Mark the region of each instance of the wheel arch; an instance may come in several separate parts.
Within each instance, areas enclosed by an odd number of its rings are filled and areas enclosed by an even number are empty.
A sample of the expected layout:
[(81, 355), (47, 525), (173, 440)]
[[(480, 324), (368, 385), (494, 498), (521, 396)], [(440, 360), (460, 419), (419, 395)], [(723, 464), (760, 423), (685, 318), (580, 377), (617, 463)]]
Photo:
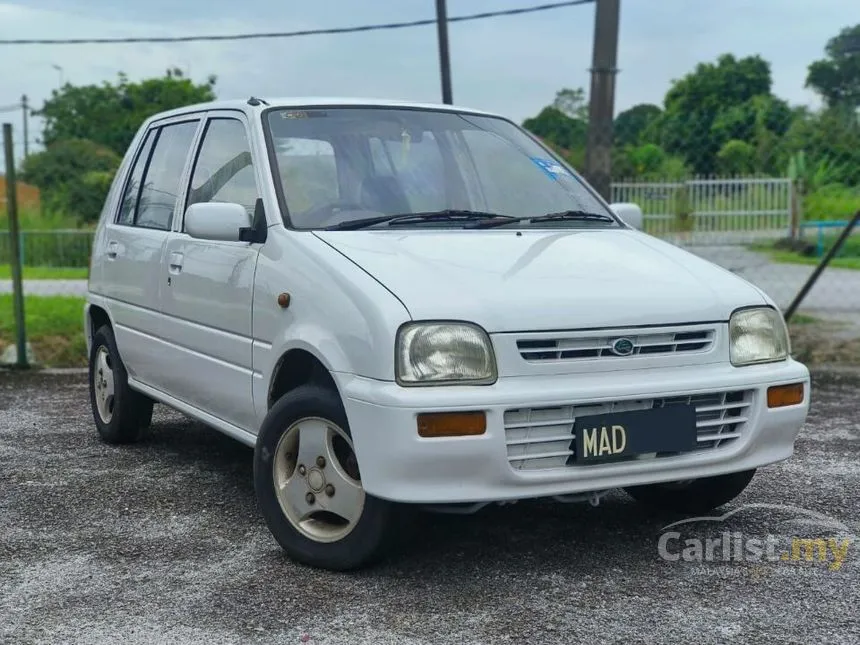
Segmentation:
[(305, 347), (291, 347), (283, 352), (274, 365), (267, 389), (266, 410), (270, 409), (283, 395), (303, 385), (314, 384), (331, 389), (340, 396), (339, 390), (331, 368), (324, 359), (311, 350)]
[(85, 338), (88, 356), (91, 350), (93, 337), (97, 330), (105, 324), (113, 328), (113, 322), (107, 309), (96, 303), (88, 302), (85, 307), (84, 326), (85, 324)]

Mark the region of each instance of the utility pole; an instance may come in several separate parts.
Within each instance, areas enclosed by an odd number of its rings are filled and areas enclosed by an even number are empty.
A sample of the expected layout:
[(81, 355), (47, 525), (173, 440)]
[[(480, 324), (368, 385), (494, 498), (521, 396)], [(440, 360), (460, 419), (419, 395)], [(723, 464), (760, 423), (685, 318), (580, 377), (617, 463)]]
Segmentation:
[(451, 82), (450, 59), (448, 35), (448, 24), (446, 4), (446, 0), (436, 0), (437, 25), (439, 46), (440, 67), (442, 90), (442, 102), (449, 105), (453, 103)]
[(589, 112), (589, 121), (586, 156), (586, 177), (594, 187), (606, 200), (610, 200), (611, 168), (611, 151), (612, 147), (615, 85), (620, 16), (620, 0), (596, 0), (595, 24)]
[(26, 161), (29, 155), (28, 118), (29, 114), (28, 98), (26, 94), (23, 95), (21, 100), (23, 116), (23, 136), (24, 160)]

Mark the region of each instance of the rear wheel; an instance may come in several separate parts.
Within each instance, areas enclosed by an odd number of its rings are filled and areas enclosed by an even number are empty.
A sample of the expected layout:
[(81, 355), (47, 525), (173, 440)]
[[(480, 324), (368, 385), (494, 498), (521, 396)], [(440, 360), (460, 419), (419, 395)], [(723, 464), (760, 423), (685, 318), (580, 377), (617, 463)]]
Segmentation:
[(717, 508), (735, 499), (747, 486), (755, 475), (756, 469), (699, 479), (655, 484), (625, 488), (625, 491), (635, 499), (655, 509), (687, 514), (700, 514)]
[(114, 444), (132, 443), (138, 440), (151, 423), (153, 408), (152, 400), (129, 387), (127, 373), (120, 357), (113, 332), (110, 326), (104, 325), (96, 331), (93, 337), (89, 363), (89, 384), (91, 405), (95, 424), (99, 434), (104, 441)]
[(267, 525), (275, 538), (288, 555), (298, 561), (317, 567), (338, 570), (354, 569), (370, 562), (381, 554), (390, 534), (391, 504), (368, 494), (364, 491), (345, 412), (337, 392), (322, 387), (308, 385), (299, 387), (285, 395), (273, 406), (263, 423), (255, 450), (254, 475), (256, 494)]

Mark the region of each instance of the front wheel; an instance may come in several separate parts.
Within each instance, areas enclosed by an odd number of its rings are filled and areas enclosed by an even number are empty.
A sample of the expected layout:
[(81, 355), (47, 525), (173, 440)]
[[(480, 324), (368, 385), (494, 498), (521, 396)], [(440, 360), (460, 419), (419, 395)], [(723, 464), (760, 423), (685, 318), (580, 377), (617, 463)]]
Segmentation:
[(380, 555), (389, 537), (391, 504), (366, 493), (363, 488), (346, 416), (338, 394), (330, 389), (308, 385), (297, 388), (283, 396), (271, 409), (263, 422), (255, 449), (254, 464), (254, 479), (256, 494), (266, 523), (276, 540), (290, 557), (305, 564), (333, 570), (348, 570), (367, 564)]
[(747, 486), (755, 475), (756, 469), (688, 481), (661, 483), (625, 488), (626, 492), (638, 501), (658, 510), (687, 514), (701, 514), (719, 507), (735, 499)]

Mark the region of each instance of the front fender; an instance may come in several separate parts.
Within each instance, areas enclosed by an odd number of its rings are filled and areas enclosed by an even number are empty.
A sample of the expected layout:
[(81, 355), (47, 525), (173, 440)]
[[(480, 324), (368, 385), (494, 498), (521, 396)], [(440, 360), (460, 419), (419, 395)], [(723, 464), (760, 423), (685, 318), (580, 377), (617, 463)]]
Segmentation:
[[(382, 285), (348, 258), (311, 234), (294, 232), (272, 226), (267, 242), (260, 252), (255, 280), (253, 310), (253, 392), (255, 411), (260, 423), (267, 412), (269, 389), (281, 358), (290, 350), (301, 349), (316, 357), (332, 375), (354, 374), (377, 380), (394, 380), (394, 341), (398, 327), (410, 319), (409, 313), (401, 302)], [(288, 305), (278, 305), (280, 294), (289, 294)]]
[(344, 347), (327, 328), (311, 324), (294, 326), (278, 335), (272, 345), (259, 341), (254, 341), (253, 352), (253, 400), (258, 423), (261, 423), (268, 411), (269, 396), (284, 359), (291, 351), (301, 350), (311, 355), (321, 363), (338, 383), (338, 374), (355, 374), (358, 369), (356, 361), (351, 359)]

